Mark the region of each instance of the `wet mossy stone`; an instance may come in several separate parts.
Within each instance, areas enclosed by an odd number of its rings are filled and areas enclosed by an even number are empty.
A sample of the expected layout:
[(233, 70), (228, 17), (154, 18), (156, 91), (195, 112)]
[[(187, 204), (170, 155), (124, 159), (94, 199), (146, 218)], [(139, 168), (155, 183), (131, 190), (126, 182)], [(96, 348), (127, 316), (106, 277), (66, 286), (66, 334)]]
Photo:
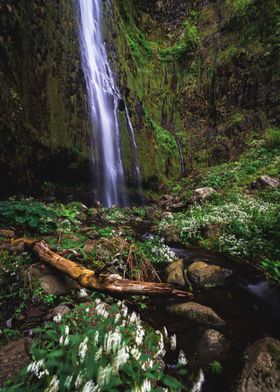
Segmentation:
[(266, 337), (257, 341), (248, 348), (245, 354), (245, 364), (237, 387), (234, 392), (276, 392), (280, 392), (280, 341), (270, 337)]
[(188, 302), (186, 303), (176, 304), (168, 307), (168, 310), (171, 314), (189, 322), (193, 324), (202, 325), (211, 328), (216, 329), (220, 329), (224, 328), (226, 324), (224, 320), (211, 308), (194, 302)]

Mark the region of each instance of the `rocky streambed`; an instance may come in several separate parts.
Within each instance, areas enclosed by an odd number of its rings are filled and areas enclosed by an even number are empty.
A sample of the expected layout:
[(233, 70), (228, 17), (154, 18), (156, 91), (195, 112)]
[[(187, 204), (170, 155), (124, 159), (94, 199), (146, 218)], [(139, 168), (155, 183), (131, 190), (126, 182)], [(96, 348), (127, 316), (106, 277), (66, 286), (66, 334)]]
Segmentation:
[[(192, 301), (156, 297), (144, 302), (128, 299), (127, 303), (130, 308), (140, 313), (142, 319), (152, 326), (165, 332), (170, 343), (164, 358), (167, 373), (180, 379), (186, 391), (199, 392), (271, 392), (280, 391), (280, 292), (275, 283), (265, 280), (261, 273), (247, 265), (239, 264), (223, 256), (201, 249), (170, 245), (168, 249), (173, 259), (163, 267), (159, 265), (156, 271), (162, 281), (167, 281), (179, 288), (194, 292)], [(73, 282), (41, 264), (36, 259), (33, 264), (27, 268), (21, 268), (19, 279), (34, 287), (39, 287), (34, 282), (40, 282), (40, 290), (45, 293), (44, 300), (53, 295), (57, 296), (55, 302), (48, 306), (32, 299), (17, 316), (9, 319), (10, 309), (13, 305), (13, 299), (4, 298), (0, 328), (7, 330), (20, 329), (22, 336), (19, 340), (11, 335), (10, 342), (0, 348), (1, 383), (18, 371), (21, 367), (29, 362), (28, 351), (34, 328), (57, 316), (68, 312), (80, 302), (90, 301), (90, 297)], [(72, 249), (62, 250), (67, 258), (78, 258), (82, 255), (94, 253), (96, 260), (109, 260), (114, 254), (114, 260), (108, 267), (111, 273), (123, 274), (122, 265), (123, 255), (131, 254), (135, 249), (135, 240), (144, 244), (152, 239), (153, 235), (149, 234), (152, 222), (139, 217), (121, 223), (115, 218), (105, 222), (100, 217), (94, 220), (94, 229), (92, 218), (79, 229), (79, 233), (64, 236), (64, 240), (73, 244), (81, 240), (79, 236), (83, 236), (83, 252)], [(178, 361), (186, 368), (187, 374), (178, 374), (176, 368)], [(108, 236), (108, 227), (112, 228), (114, 237)], [(101, 262), (91, 268), (103, 268)], [(17, 281), (12, 281), (11, 285), (19, 285)], [(17, 253), (23, 249), (14, 249)]]

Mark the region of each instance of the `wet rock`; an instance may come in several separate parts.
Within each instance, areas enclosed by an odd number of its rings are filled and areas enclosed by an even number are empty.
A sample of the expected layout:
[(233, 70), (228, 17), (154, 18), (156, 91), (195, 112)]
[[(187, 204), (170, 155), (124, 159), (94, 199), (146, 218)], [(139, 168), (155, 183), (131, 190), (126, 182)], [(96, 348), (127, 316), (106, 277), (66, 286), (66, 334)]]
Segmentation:
[(231, 276), (233, 275), (233, 271), (216, 265), (210, 265), (202, 261), (198, 261), (193, 263), (188, 267), (187, 272), (188, 277), (192, 284), (196, 285), (198, 287), (211, 287), (222, 286), (226, 284)]
[(171, 305), (167, 310), (172, 314), (188, 321), (194, 324), (203, 325), (210, 328), (218, 329), (223, 328), (225, 324), (224, 320), (220, 317), (218, 315), (214, 310), (210, 308), (194, 302), (189, 302), (185, 303)]
[(169, 224), (171, 225), (168, 225), (163, 228), (161, 233), (164, 237), (167, 243), (177, 243), (180, 241), (179, 230), (175, 225)]
[(32, 340), (29, 338), (22, 338), (15, 341), (13, 341), (0, 348), (0, 387), (2, 387), (5, 381), (18, 374), (21, 369), (29, 364), (31, 361), (30, 356), (29, 358), (28, 353)]
[(71, 310), (67, 305), (63, 305), (61, 304), (59, 305), (53, 309), (50, 310), (47, 316), (48, 321), (49, 320), (52, 319), (60, 314), (61, 315), (67, 314), (67, 313), (71, 312)]
[(40, 279), (40, 283), (41, 287), (45, 292), (46, 293), (50, 295), (64, 295), (68, 293), (72, 289), (77, 287), (77, 282), (67, 277), (51, 274), (49, 274), (44, 276)]
[(227, 356), (230, 346), (229, 340), (225, 338), (223, 334), (213, 329), (209, 329), (205, 331), (199, 341), (197, 351), (200, 364), (206, 369), (210, 363), (216, 360), (220, 361), (224, 361)]
[(186, 282), (184, 276), (184, 261), (181, 259), (173, 261), (168, 267), (167, 270), (168, 277), (167, 275), (167, 282), (170, 283), (178, 285), (184, 287), (186, 286)]
[(280, 373), (279, 369), (280, 357), (280, 341), (270, 337), (265, 337), (267, 338), (260, 339), (248, 348), (245, 354), (245, 365), (241, 375), (239, 383), (236, 389), (236, 392), (276, 392), (280, 391)]
[(210, 187), (201, 187), (203, 188), (198, 188), (194, 191), (194, 195), (188, 200), (191, 202), (201, 202), (209, 198), (214, 194), (216, 193), (216, 190), (214, 188)]
[(279, 180), (275, 178), (271, 177), (267, 175), (263, 175), (256, 179), (252, 184), (252, 188), (257, 188), (255, 189), (262, 188), (277, 188), (279, 185)]

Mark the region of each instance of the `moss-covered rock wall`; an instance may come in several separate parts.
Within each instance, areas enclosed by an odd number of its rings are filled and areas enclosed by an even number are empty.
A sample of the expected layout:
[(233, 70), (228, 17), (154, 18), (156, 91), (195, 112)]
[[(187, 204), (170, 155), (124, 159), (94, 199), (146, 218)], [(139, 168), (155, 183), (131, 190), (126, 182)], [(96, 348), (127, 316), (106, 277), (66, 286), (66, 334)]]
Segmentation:
[(89, 136), (90, 128), (88, 124), (85, 91), (80, 62), (74, 9), (71, 1), (19, 1), (12, 0), (8, 2), (2, 1), (0, 5), (2, 30), (0, 34), (1, 63), (0, 74), (1, 83), (0, 146), (0, 170), (1, 178), (8, 186), (1, 188), (2, 196), (13, 192), (33, 190), (45, 181), (75, 184), (89, 178), (88, 170), (90, 154), (89, 147)]
[(265, 128), (279, 125), (279, 41), (280, 11), (278, 2), (274, 0), (263, 1), (253, 0), (177, 1), (115, 0), (114, 39), (119, 62), (118, 77), (130, 109), (131, 117), (135, 127), (144, 182), (149, 185), (152, 179), (158, 185), (177, 178), (181, 175), (180, 164), (176, 140), (181, 142), (188, 172), (207, 166), (236, 158), (243, 150), (247, 141), (260, 136)]

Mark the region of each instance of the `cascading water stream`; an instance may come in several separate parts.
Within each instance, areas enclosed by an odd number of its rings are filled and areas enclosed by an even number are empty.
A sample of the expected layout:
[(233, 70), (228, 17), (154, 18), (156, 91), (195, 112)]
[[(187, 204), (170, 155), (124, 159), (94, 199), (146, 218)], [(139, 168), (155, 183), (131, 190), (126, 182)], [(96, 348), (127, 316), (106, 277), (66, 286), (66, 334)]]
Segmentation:
[(102, 6), (103, 2), (100, 0), (77, 0), (79, 19), (79, 37), (83, 69), (85, 77), (87, 89), (91, 121), (93, 130), (92, 137), (93, 161), (95, 172), (97, 191), (97, 199), (106, 207), (126, 205), (124, 173), (121, 151), (120, 132), (117, 113), (120, 96), (119, 92), (116, 86), (106, 52), (102, 31)]

